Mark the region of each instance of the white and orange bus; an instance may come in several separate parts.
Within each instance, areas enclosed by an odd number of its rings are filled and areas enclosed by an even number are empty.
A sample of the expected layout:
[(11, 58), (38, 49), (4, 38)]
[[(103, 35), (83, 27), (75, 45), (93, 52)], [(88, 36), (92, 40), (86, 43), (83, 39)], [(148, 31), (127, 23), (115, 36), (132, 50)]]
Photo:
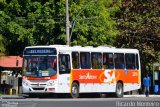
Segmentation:
[(72, 47), (65, 45), (51, 45), (49, 46), (32, 46), (24, 48), (23, 59), (23, 66), (22, 87), (23, 93), (29, 94), (48, 93), (70, 93), (73, 98), (78, 98), (80, 93), (101, 93), (105, 94), (110, 93), (114, 93), (118, 97), (123, 97), (124, 92), (140, 89), (141, 85), (141, 79), (140, 60), (139, 51), (136, 49), (123, 49), (112, 47), (107, 47), (103, 46), (95, 47), (88, 46), (84, 47), (78, 46), (72, 46)]

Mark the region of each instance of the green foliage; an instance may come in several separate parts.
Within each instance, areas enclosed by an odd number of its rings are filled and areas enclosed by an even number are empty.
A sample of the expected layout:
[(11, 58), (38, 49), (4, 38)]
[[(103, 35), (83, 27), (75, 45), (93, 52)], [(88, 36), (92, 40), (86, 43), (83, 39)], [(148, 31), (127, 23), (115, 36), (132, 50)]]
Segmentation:
[[(69, 0), (69, 16), (71, 28), (70, 27), (71, 37), (71, 45), (80, 45), (84, 46), (89, 45), (95, 46), (102, 45), (115, 45), (116, 47), (135, 48), (139, 49), (141, 54), (142, 63), (145, 64), (149, 62), (153, 62), (159, 60), (160, 56), (160, 47), (159, 49), (160, 41), (160, 19), (159, 15), (160, 9), (160, 0)], [(66, 44), (66, 39), (65, 28), (66, 24), (65, 19), (65, 0), (0, 0), (0, 55), (4, 55), (6, 54), (13, 55), (17, 55), (17, 53), (22, 53), (25, 46), (32, 45), (39, 45), (62, 44)]]
[(30, 45), (43, 45), (51, 43), (54, 41), (54, 37), (52, 36), (54, 31), (53, 29), (55, 28), (54, 13), (54, 9), (52, 9), (53, 5), (53, 0), (47, 1), (41, 1), (41, 2), (30, 0), (12, 0), (5, 2), (7, 1), (3, 0), (3, 2), (0, 2), (0, 5), (3, 6), (0, 10), (0, 34), (4, 35), (6, 38), (8, 42), (7, 49), (9, 51), (9, 55), (10, 54), (16, 55), (18, 53), (22, 53), (23, 50), (25, 46)]
[(0, 56), (2, 56), (6, 54), (6, 46), (7, 42), (5, 37), (1, 35), (0, 36)]
[[(71, 29), (73, 30), (72, 32), (71, 41), (72, 45), (83, 45), (81, 46), (88, 45), (96, 46), (101, 45), (112, 45), (114, 42), (115, 38), (118, 33), (118, 31), (116, 28), (116, 22), (112, 19), (116, 11), (118, 11), (118, 7), (114, 5), (113, 1), (111, 0), (97, 0), (99, 1), (94, 0), (90, 0), (86, 1), (87, 0), (81, 0), (81, 1), (73, 3), (69, 3), (71, 4), (70, 7), (74, 7), (70, 9), (72, 24), (75, 20), (75, 27)], [(114, 4), (120, 4), (118, 2)], [(72, 27), (74, 26), (73, 24)]]
[(123, 0), (121, 10), (118, 14), (117, 12), (117, 22), (119, 26), (120, 31), (120, 35), (117, 37), (117, 41), (118, 41), (116, 45), (120, 47), (135, 48), (139, 49), (141, 54), (142, 64), (146, 65), (145, 64), (154, 62), (158, 60), (160, 49), (159, 47), (160, 43), (160, 19), (159, 15), (160, 9), (160, 1), (158, 0), (134, 0), (130, 1), (126, 0)]
[[(0, 0), (0, 33), (6, 38), (8, 43), (6, 47), (9, 54), (15, 55), (22, 52), (25, 46), (32, 45), (38, 45), (61, 44), (66, 44), (65, 23), (65, 0)], [(71, 44), (74, 45), (91, 45), (95, 46), (107, 44), (112, 45), (118, 32), (116, 28), (116, 23), (113, 19), (115, 12), (119, 10), (119, 6), (120, 2), (113, 2), (113, 0), (69, 0), (69, 8), (70, 22), (72, 31)]]

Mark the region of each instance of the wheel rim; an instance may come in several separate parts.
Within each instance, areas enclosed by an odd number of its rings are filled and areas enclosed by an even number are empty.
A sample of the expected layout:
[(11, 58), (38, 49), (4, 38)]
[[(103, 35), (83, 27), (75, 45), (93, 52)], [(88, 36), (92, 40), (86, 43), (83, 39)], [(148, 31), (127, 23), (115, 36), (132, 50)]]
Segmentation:
[(122, 94), (122, 90), (121, 86), (118, 86), (117, 90), (117, 94), (120, 95)]
[(76, 86), (73, 86), (72, 89), (72, 93), (73, 95), (77, 95), (78, 90)]

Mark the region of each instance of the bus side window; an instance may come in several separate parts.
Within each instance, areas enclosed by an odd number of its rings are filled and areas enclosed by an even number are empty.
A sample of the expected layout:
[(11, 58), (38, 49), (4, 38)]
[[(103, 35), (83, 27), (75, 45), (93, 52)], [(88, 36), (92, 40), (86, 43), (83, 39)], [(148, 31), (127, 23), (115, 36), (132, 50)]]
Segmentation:
[(124, 69), (125, 68), (124, 59), (124, 54), (122, 53), (115, 53), (114, 55), (115, 69)]
[(88, 52), (81, 52), (80, 55), (80, 59), (81, 69), (90, 69), (91, 67), (90, 53)]
[(127, 53), (126, 55), (125, 53), (125, 59), (126, 65), (126, 69), (135, 69), (135, 54), (131, 54)]
[(102, 54), (97, 52), (96, 54), (96, 52), (92, 52), (91, 54), (92, 68), (95, 69), (102, 69)]
[(77, 52), (72, 52), (72, 64), (74, 69), (79, 69), (80, 65), (79, 67), (79, 53)]
[(113, 53), (103, 53), (103, 68), (106, 69), (114, 69), (113, 57)]
[(70, 56), (66, 54), (60, 54), (59, 57), (59, 70), (60, 74), (66, 73), (70, 73), (71, 68), (70, 65)]
[(139, 69), (139, 57), (137, 53), (136, 56), (136, 68)]

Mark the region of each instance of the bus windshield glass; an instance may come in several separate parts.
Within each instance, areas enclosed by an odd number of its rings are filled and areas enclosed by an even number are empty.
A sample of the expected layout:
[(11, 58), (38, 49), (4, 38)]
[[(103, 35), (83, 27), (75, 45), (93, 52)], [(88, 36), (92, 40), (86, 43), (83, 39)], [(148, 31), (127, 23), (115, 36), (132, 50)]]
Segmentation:
[(57, 72), (57, 60), (56, 56), (31, 56), (32, 55), (28, 56), (29, 55), (23, 57), (23, 74), (24, 76), (39, 77), (43, 77), (52, 76), (56, 74)]

